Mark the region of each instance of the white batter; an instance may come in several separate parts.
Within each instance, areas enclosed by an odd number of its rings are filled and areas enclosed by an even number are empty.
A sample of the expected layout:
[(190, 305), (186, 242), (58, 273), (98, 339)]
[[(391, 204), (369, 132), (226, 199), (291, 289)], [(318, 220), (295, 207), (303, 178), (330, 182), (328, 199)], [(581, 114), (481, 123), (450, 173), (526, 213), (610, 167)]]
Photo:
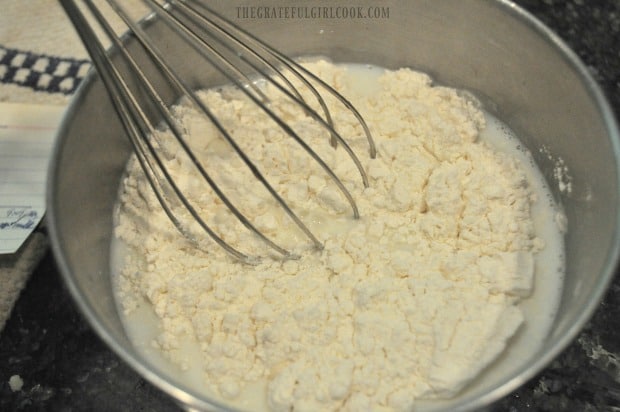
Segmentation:
[[(341, 378), (336, 379), (325, 375), (325, 367), (317, 369), (316, 376), (303, 378), (303, 367), (296, 373), (294, 363), (287, 366), (289, 375), (280, 375), (270, 384), (273, 389), (267, 394), (264, 378), (259, 378), (256, 382), (242, 383), (231, 381), (224, 371), (219, 371), (214, 364), (219, 359), (241, 359), (234, 353), (225, 353), (232, 348), (243, 351), (248, 350), (231, 344), (220, 346), (221, 355), (202, 356), (201, 341), (205, 351), (212, 351), (213, 347), (209, 348), (203, 345), (212, 337), (200, 337), (199, 326), (194, 325), (198, 338), (189, 338), (186, 331), (189, 326), (185, 323), (170, 327), (170, 320), (177, 317), (168, 317), (163, 339), (161, 334), (162, 326), (150, 305), (141, 298), (131, 294), (134, 290), (127, 286), (131, 275), (126, 272), (119, 286), (122, 304), (126, 310), (122, 310), (128, 333), (138, 349), (154, 362), (189, 387), (218, 398), (224, 398), (226, 402), (242, 408), (256, 410), (258, 405), (269, 405), (276, 410), (294, 405), (299, 410), (321, 407), (326, 408), (342, 407), (352, 409), (358, 409), (365, 406), (372, 406), (374, 410), (387, 409), (405, 409), (415, 404), (421, 406), (420, 399), (431, 398), (448, 398), (459, 392), (463, 386), (500, 353), (507, 339), (519, 328), (517, 333), (509, 342), (509, 347), (498, 361), (481, 375), (472, 390), (478, 390), (502, 376), (507, 376), (527, 359), (539, 348), (548, 332), (553, 320), (560, 295), (564, 263), (562, 235), (556, 223), (557, 210), (544, 180), (528, 154), (519, 149), (519, 143), (512, 133), (489, 115), (485, 115), (486, 126), (480, 135), (481, 140), (487, 142), (498, 152), (507, 153), (511, 158), (518, 159), (521, 165), (518, 169), (523, 172), (528, 184), (528, 197), (537, 201), (524, 203), (531, 207), (531, 216), (533, 227), (533, 236), (529, 235), (529, 223), (517, 226), (507, 231), (523, 232), (524, 236), (515, 236), (515, 245), (509, 244), (505, 248), (514, 248), (515, 252), (495, 254), (490, 253), (489, 258), (471, 258), (471, 252), (455, 258), (447, 263), (441, 261), (438, 265), (446, 276), (454, 278), (470, 269), (471, 263), (475, 261), (476, 268), (490, 277), (488, 281), (494, 282), (494, 271), (503, 264), (516, 270), (523, 268), (526, 273), (529, 267), (535, 269), (534, 285), (529, 284), (528, 277), (515, 273), (514, 279), (503, 279), (489, 289), (499, 297), (492, 297), (510, 310), (499, 316), (499, 323), (507, 327), (498, 326), (497, 332), (504, 336), (497, 338), (489, 338), (489, 342), (474, 342), (483, 350), (480, 362), (476, 364), (468, 364), (459, 370), (458, 362), (472, 362), (454, 347), (470, 338), (464, 335), (455, 344), (450, 336), (458, 333), (458, 324), (462, 323), (471, 328), (470, 321), (460, 318), (461, 314), (455, 312), (455, 329), (438, 329), (435, 325), (435, 332), (425, 336), (434, 336), (435, 343), (429, 346), (422, 342), (416, 343), (417, 357), (429, 350), (434, 350), (434, 367), (417, 360), (411, 364), (415, 374), (430, 370), (430, 375), (426, 379), (416, 380), (415, 384), (407, 384), (407, 378), (403, 378), (402, 390), (381, 394), (381, 386), (371, 393), (372, 384), (364, 381), (364, 376), (374, 376), (383, 373), (378, 370), (372, 371), (367, 375), (359, 371), (360, 366), (355, 366), (355, 356), (352, 355), (350, 366), (343, 363), (340, 367)], [(354, 90), (351, 98), (367, 120), (372, 130), (374, 117), (366, 115), (364, 111), (366, 98), (376, 95), (385, 84), (381, 84), (377, 79), (382, 73), (381, 69), (362, 66), (350, 66), (348, 70), (350, 75), (337, 74), (336, 79), (345, 88), (350, 87)], [(457, 133), (467, 138), (478, 134), (473, 128), (478, 124), (484, 124), (484, 119), (461, 120), (464, 111), (478, 117), (476, 110), (459, 100), (450, 92), (435, 94), (432, 89), (421, 88), (422, 92), (420, 99), (428, 101), (435, 99), (453, 99), (458, 108), (447, 117), (454, 120), (453, 125)], [(398, 184), (391, 182), (390, 193), (394, 201), (389, 205), (390, 213), (398, 213), (398, 207), (406, 208), (419, 208), (416, 213), (434, 213), (435, 209), (447, 213), (458, 200), (444, 202), (445, 195), (434, 197), (428, 195), (428, 205), (415, 198), (408, 198), (406, 193), (399, 192)], [(457, 167), (451, 170), (449, 166), (456, 164), (450, 156), (459, 156), (451, 151), (451, 146), (440, 146), (453, 137), (449, 132), (445, 139), (439, 135), (433, 140), (426, 143), (429, 147), (423, 149), (440, 156), (446, 156), (446, 171), (436, 166), (437, 172), (434, 177), (429, 177), (424, 187), (424, 191), (447, 190), (442, 184), (450, 184), (449, 173), (458, 173)], [(384, 297), (388, 299), (403, 299), (389, 291), (390, 286), (380, 286), (373, 289), (355, 289), (357, 300), (351, 305), (358, 305), (353, 309), (355, 322), (366, 322), (369, 328), (376, 324), (371, 311), (360, 318), (360, 306), (367, 305), (384, 310), (388, 307), (380, 302), (376, 304), (372, 302), (374, 294), (381, 297), (382, 290), (388, 290)], [(329, 256), (321, 261), (339, 276), (346, 276), (346, 272), (358, 270), (345, 258)], [(352, 222), (345, 217), (325, 217), (321, 211), (312, 221), (319, 221), (314, 230), (317, 233), (325, 233), (323, 221), (330, 218), (335, 222), (346, 222), (335, 226), (343, 230), (356, 230), (360, 222)], [(357, 351), (367, 352), (368, 362), (376, 368), (383, 364), (382, 362), (373, 363), (376, 349), (370, 341), (359, 336), (359, 330), (354, 339)], [(412, 246), (409, 241), (412, 236), (405, 233), (403, 238), (397, 242), (398, 237), (391, 237), (393, 243), (373, 251), (382, 250), (406, 253)], [(382, 133), (389, 137), (391, 124), (387, 122), (373, 131), (378, 144), (380, 156), (390, 156), (390, 145), (382, 145)], [(119, 241), (113, 245), (113, 271), (117, 281), (125, 258)], [(314, 316), (324, 316), (319, 312), (313, 313), (309, 307), (305, 312), (293, 313), (293, 317), (304, 320), (301, 324), (308, 326), (309, 336), (322, 337), (325, 330), (313, 336), (310, 322)], [(320, 380), (312, 386), (321, 388), (321, 379), (329, 381), (324, 394), (304, 392), (303, 380), (310, 381), (315, 378)], [(442, 226), (438, 228), (423, 222), (417, 224), (417, 230), (428, 233), (426, 240), (441, 235)], [(270, 308), (264, 308), (257, 302), (252, 309), (252, 315), (256, 322), (260, 322), (263, 316), (268, 320)], [(353, 194), (359, 201), (362, 215), (374, 205), (365, 205), (365, 199), (372, 198), (371, 193), (361, 191)], [(372, 187), (372, 179), (384, 179), (385, 170), (374, 163), (368, 167)], [(406, 342), (416, 333), (400, 338), (396, 335), (390, 342), (402, 339), (403, 345), (394, 345), (393, 350), (406, 354), (409, 348)], [(448, 127), (438, 123), (430, 115), (424, 114), (427, 123), (419, 127), (432, 127), (433, 133)], [(331, 197), (332, 193), (319, 192), (319, 198), (324, 201), (320, 206), (327, 203), (338, 208), (339, 202)], [(434, 287), (429, 281), (431, 277), (426, 280), (412, 280), (409, 285), (412, 294), (421, 293), (419, 288), (422, 282), (427, 282), (429, 287)], [(214, 374), (222, 377), (212, 381), (206, 390), (203, 372), (206, 368), (212, 370)], [(385, 229), (370, 225), (370, 242), (380, 243), (381, 236), (374, 238), (372, 233), (380, 233)], [(289, 271), (293, 274), (300, 268), (304, 268), (302, 260), (298, 267), (296, 262), (282, 268), (285, 272)], [(526, 322), (520, 324), (520, 312), (511, 310), (512, 302), (518, 303), (520, 299), (519, 307), (522, 311)], [(348, 170), (343, 170), (345, 184), (353, 182), (355, 174)], [(418, 319), (414, 326), (408, 326), (422, 335), (420, 321), (424, 319), (412, 314), (412, 318)], [(398, 388), (398, 371), (388, 373), (389, 379), (397, 379), (388, 386)], [(501, 217), (488, 216), (489, 224), (502, 227)], [(285, 379), (296, 379), (292, 383), (298, 387), (287, 393)], [(490, 198), (498, 199), (509, 195), (506, 193), (486, 193)], [(261, 334), (253, 338), (269, 341), (268, 331), (262, 330)], [(435, 317), (445, 323), (449, 323), (450, 318), (442, 312)], [(485, 191), (494, 191), (494, 181), (490, 180), (486, 185), (482, 186)], [(301, 196), (291, 190), (290, 199), (294, 205)], [(278, 357), (268, 352), (269, 348), (264, 352), (258, 352), (260, 357)], [(365, 156), (363, 143), (359, 143), (357, 152), (361, 156)], [(351, 394), (350, 389), (357, 386), (361, 388), (362, 394)], [(270, 219), (280, 219), (269, 216), (263, 219), (267, 229), (270, 225)], [(389, 315), (383, 314), (379, 322), (389, 323)], [(170, 252), (174, 259), (174, 251), (164, 247), (158, 254)], [(308, 180), (308, 186), (297, 191), (312, 190), (312, 180)], [(172, 363), (163, 357), (161, 350), (176, 361)], [(300, 239), (299, 236), (283, 233), (287, 239)], [(259, 368), (250, 372), (258, 376), (265, 372)], [(390, 364), (391, 354), (386, 353), (385, 366)], [(145, 241), (144, 247), (148, 249), (158, 247)], [(489, 245), (480, 245), (481, 257)], [(473, 152), (472, 156), (488, 156), (484, 150), (480, 154)], [(232, 320), (224, 314), (221, 322), (225, 323)], [(170, 309), (159, 307), (160, 313), (169, 313)], [(233, 364), (227, 365), (223, 363), (221, 367), (235, 369)], [(341, 332), (343, 323), (335, 333), (343, 333), (346, 337), (348, 332)], [(128, 266), (139, 267), (143, 264), (134, 262)], [(147, 265), (142, 265), (152, 273), (154, 268)], [(415, 77), (416, 81), (423, 83), (425, 78)], [(463, 248), (472, 251), (479, 249), (468, 246)], [(285, 367), (288, 358), (284, 356), (282, 368)], [(386, 116), (386, 110), (381, 110), (378, 115)], [(402, 361), (397, 357), (399, 364), (408, 365), (406, 361)], [(423, 112), (423, 108), (414, 107), (414, 111)], [(340, 302), (345, 302), (348, 298), (340, 296)], [(534, 256), (533, 264), (528, 260), (529, 256)], [(236, 338), (243, 342), (244, 338), (242, 334)], [(480, 309), (480, 314), (487, 313), (487, 309)], [(283, 232), (282, 226), (276, 224), (276, 228)], [(302, 295), (310, 296), (309, 291), (304, 291)], [(140, 261), (140, 257), (132, 255), (133, 259)], [(150, 283), (155, 287), (160, 287), (159, 283)], [(339, 359), (349, 355), (335, 355)], [(177, 339), (175, 333), (184, 338)], [(156, 348), (151, 344), (157, 340)], [(400, 230), (397, 224), (393, 230)], [(497, 243), (503, 239), (499, 235)], [(394, 320), (394, 325), (398, 324), (399, 320)], [(484, 344), (489, 348), (484, 352)], [(127, 236), (128, 231), (120, 232)], [(216, 336), (217, 331), (209, 332)], [(465, 244), (469, 245), (468, 240), (464, 239)], [(159, 263), (149, 262), (151, 266)], [(475, 237), (475, 233), (471, 232), (470, 236)], [(261, 290), (265, 293), (264, 283)], [(410, 167), (419, 167), (418, 163)], [(299, 342), (305, 342), (303, 336)], [(345, 207), (342, 212), (348, 213)], [(359, 106), (357, 100), (363, 102)], [(175, 312), (183, 309), (175, 308)], [(425, 247), (418, 244), (417, 248)], [(405, 371), (404, 375), (412, 374)], [(454, 305), (444, 305), (447, 308)], [(250, 343), (249, 348), (255, 348)], [(219, 382), (214, 387), (213, 382)], [(332, 235), (337, 238), (338, 233)], [(516, 262), (512, 267), (514, 258)], [(526, 297), (532, 292), (531, 297)], [(398, 157), (397, 151), (394, 156)], [(246, 276), (257, 276), (250, 274)]]

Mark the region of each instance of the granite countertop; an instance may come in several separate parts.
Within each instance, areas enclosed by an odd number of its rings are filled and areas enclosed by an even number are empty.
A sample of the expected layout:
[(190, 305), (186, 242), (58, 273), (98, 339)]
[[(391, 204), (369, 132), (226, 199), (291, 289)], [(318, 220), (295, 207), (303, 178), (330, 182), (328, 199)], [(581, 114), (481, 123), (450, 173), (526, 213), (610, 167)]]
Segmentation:
[[(52, 256), (49, 250), (22, 293), (5, 328), (0, 335), (0, 411), (174, 411), (179, 409), (169, 397), (142, 379), (103, 344), (80, 315), (62, 284)], [(492, 411), (620, 411), (620, 275), (615, 280), (596, 313), (575, 342), (570, 346), (545, 370), (522, 387), (496, 404)], [(608, 96), (617, 116), (620, 112), (620, 0), (518, 0), (517, 2), (535, 15), (560, 35), (582, 59)], [(18, 374), (23, 381), (23, 389), (13, 392), (8, 384), (10, 376)]]

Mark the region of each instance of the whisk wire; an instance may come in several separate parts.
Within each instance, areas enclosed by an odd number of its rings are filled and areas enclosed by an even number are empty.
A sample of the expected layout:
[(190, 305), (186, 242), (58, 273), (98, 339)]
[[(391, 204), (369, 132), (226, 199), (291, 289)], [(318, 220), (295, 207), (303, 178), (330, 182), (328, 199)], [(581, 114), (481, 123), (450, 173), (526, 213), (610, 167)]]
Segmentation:
[[(297, 257), (271, 240), (255, 227), (246, 216), (240, 212), (211, 177), (183, 137), (183, 133), (179, 129), (172, 115), (155, 88), (143, 73), (139, 66), (127, 51), (120, 39), (114, 36), (114, 41), (134, 70), (139, 73), (143, 84), (150, 96), (158, 103), (157, 108), (179, 144), (202, 176), (217, 195), (241, 223), (264, 241), (273, 249), (287, 258), (293, 258)], [(241, 151), (214, 114), (202, 103), (195, 94), (165, 61), (161, 56), (161, 54), (139, 27), (133, 23), (124, 10), (116, 2), (107, 0), (131, 29), (147, 52), (178, 91), (187, 95), (203, 112), (228, 141), (229, 138), (237, 151)], [(199, 216), (201, 226), (207, 225)], [(149, 134), (156, 135), (152, 129)], [(185, 198), (182, 193), (174, 192)]]
[[(207, 44), (201, 37), (179, 20), (175, 20), (173, 15), (165, 13), (160, 16), (170, 24), (178, 24), (182, 32), (199, 53), (211, 63), (234, 84), (252, 100), (284, 131), (291, 137), (319, 164), (335, 183), (348, 201), (353, 211), (354, 218), (359, 218), (359, 212), (356, 203), (351, 194), (334, 172), (324, 161), (297, 133), (273, 111), (245, 89), (241, 83), (227, 72), (218, 67), (218, 63), (201, 47)], [(368, 180), (362, 164), (351, 148), (335, 129), (328, 124), (319, 114), (302, 100), (297, 99), (293, 94), (269, 76), (264, 70), (252, 65), (259, 75), (275, 86), (290, 99), (298, 104), (320, 124), (330, 132), (344, 148), (356, 166), (361, 175), (364, 186), (368, 188)], [(268, 184), (264, 186), (273, 195), (288, 214), (311, 239), (316, 239), (303, 223), (286, 204), (272, 187)], [(239, 155), (245, 158), (244, 152), (238, 151)], [(264, 185), (266, 181), (255, 175)], [(318, 239), (314, 244), (320, 248)], [(153, 0), (145, 0), (153, 4)], [(159, 11), (163, 8), (158, 5)], [(258, 169), (252, 168), (253, 171)]]
[[(223, 45), (231, 50), (236, 50), (226, 42), (221, 42), (221, 38), (208, 28), (214, 27), (235, 43), (236, 46), (246, 49), (261, 62), (276, 70), (278, 77), (286, 79), (293, 93), (273, 79), (267, 72), (249, 60), (242, 54), (237, 57), (245, 62), (264, 79), (275, 86), (290, 99), (293, 100), (303, 108), (305, 112), (327, 129), (332, 137), (343, 146), (355, 164), (362, 178), (364, 186), (368, 188), (368, 180), (364, 169), (357, 156), (344, 139), (334, 128), (330, 113), (323, 98), (313, 85), (296, 69), (294, 62), (282, 54), (277, 55), (269, 52), (309, 89), (316, 98), (327, 118), (324, 119), (306, 103), (297, 90), (280, 71), (257, 51), (259, 50), (267, 50), (264, 43), (248, 33), (241, 32), (256, 47), (252, 48), (244, 44), (242, 40), (223, 25), (230, 26), (240, 31), (236, 26), (204, 5), (201, 5), (203, 9), (217, 18), (219, 22), (187, 5), (187, 1), (172, 1), (172, 5), (181, 6), (180, 10), (191, 11), (191, 16), (199, 19), (200, 27), (212, 35), (208, 38), (218, 41)], [(282, 122), (275, 113), (269, 112), (266, 106), (260, 106), (272, 119), (292, 137), (314, 158), (336, 183), (349, 201), (354, 211), (354, 217), (358, 219), (359, 215), (353, 198), (338, 178), (322, 160), (295, 132)], [(177, 20), (189, 36), (199, 53), (205, 53), (201, 46), (210, 47), (207, 41), (191, 30), (181, 21)], [(346, 99), (336, 92), (336, 95), (342, 98), (341, 102), (348, 108), (355, 108)], [(371, 157), (375, 156), (374, 141), (369, 137), (371, 144)], [(320, 85), (328, 86), (315, 76)], [(145, 0), (153, 4), (155, 0)], [(363, 119), (359, 116), (363, 124), (365, 126)], [(243, 86), (235, 82), (238, 87)], [(371, 136), (369, 130), (367, 136)], [(227, 77), (232, 81), (232, 77)]]
[[(250, 42), (258, 48), (267, 52), (271, 56), (275, 57), (277, 61), (289, 70), (311, 90), (329, 117), (329, 111), (324, 103), (324, 99), (305, 77), (306, 76), (310, 78), (343, 104), (355, 117), (358, 122), (362, 127), (369, 146), (369, 154), (372, 159), (376, 158), (377, 151), (375, 143), (369, 128), (362, 116), (352, 103), (336, 90), (313, 73), (305, 68), (276, 49), (272, 47), (241, 27), (235, 25), (218, 13), (201, 2), (200, 7), (221, 22), (244, 36), (246, 40)], [(196, 13), (202, 15), (205, 21), (215, 26), (219, 26), (214, 20), (209, 18), (205, 14)], [(237, 36), (227, 32), (230, 36), (235, 37), (240, 45), (243, 45), (243, 41), (239, 40)], [(255, 53), (255, 49), (248, 47), (247, 48), (251, 53)], [(180, 0), (185, 4), (192, 0)], [(331, 119), (327, 122), (333, 126)], [(171, 0), (175, 3), (179, 3), (178, 0)], [(305, 76), (299, 73), (303, 72)], [(276, 69), (276, 72), (281, 72)]]
[[(231, 61), (231, 55), (244, 62), (253, 72), (273, 85), (289, 99), (296, 103), (330, 134), (332, 143), (337, 142), (341, 144), (358, 169), (366, 187), (368, 182), (363, 166), (349, 145), (335, 129), (327, 105), (318, 91), (306, 76), (338, 99), (359, 121), (369, 142), (371, 157), (375, 156), (376, 150), (368, 128), (360, 114), (347, 100), (316, 76), (298, 64), (233, 24), (201, 3), (199, 8), (185, 2), (171, 1), (163, 5), (154, 0), (142, 0), (174, 31), (185, 38), (191, 46), (219, 72), (239, 89), (307, 152), (336, 184), (351, 206), (355, 218), (359, 217), (357, 206), (350, 192), (334, 172), (312, 148), (281, 118), (266, 103), (267, 98), (248, 76)], [(81, 37), (109, 93), (147, 179), (164, 211), (173, 223), (185, 237), (198, 242), (194, 234), (175, 213), (173, 203), (180, 202), (188, 213), (215, 242), (230, 254), (241, 261), (253, 264), (259, 261), (258, 257), (246, 254), (229, 244), (206, 223), (176, 183), (160, 154), (162, 144), (157, 144), (157, 131), (135, 94), (107, 54), (99, 38), (74, 0), (60, 0)], [(211, 177), (184, 138), (168, 106), (148, 77), (98, 9), (91, 0), (83, 0), (94, 18), (122, 55), (125, 63), (139, 84), (139, 88), (149, 96), (151, 106), (155, 107), (176, 140), (203, 178), (232, 214), (248, 229), (285, 258), (298, 257), (268, 238), (235, 206)], [(204, 104), (169, 64), (139, 25), (135, 23), (115, 0), (106, 0), (111, 8), (125, 23), (153, 63), (177, 93), (188, 98), (206, 117), (280, 206), (317, 248), (322, 248), (322, 244), (271, 185), (209, 108)], [(275, 64), (288, 69), (316, 98), (324, 113), (325, 119), (306, 103), (299, 91)], [(192, 23), (193, 27), (176, 15), (181, 14)], [(213, 40), (228, 51), (213, 46)], [(196, 33), (199, 26), (203, 34)], [(269, 57), (274, 58), (276, 63), (270, 61)]]
[[(196, 6), (184, 1), (179, 2), (172, 0), (173, 4), (206, 31), (214, 34), (213, 38), (236, 54), (238, 58), (248, 64), (257, 72), (259, 72), (259, 68), (253, 64), (242, 52), (237, 51), (230, 46), (227, 42), (223, 42), (221, 38), (213, 33), (208, 27), (212, 27), (227, 38), (234, 40), (236, 45), (246, 52), (258, 59), (262, 64), (266, 65), (271, 73), (284, 82), (285, 86), (301, 101), (306, 101), (299, 91), (277, 66), (268, 59), (269, 56), (265, 56), (257, 51), (264, 50), (263, 45), (254, 38), (246, 35), (244, 39), (255, 47), (252, 47), (244, 42), (239, 35), (234, 34), (234, 26), (230, 29), (231, 23), (207, 7), (205, 7), (203, 12), (199, 11)], [(320, 105), (328, 124), (333, 127), (333, 121), (327, 105), (316, 88), (295, 70), (290, 68), (291, 73), (307, 87), (312, 93)], [(281, 64), (281, 59), (276, 59)], [(239, 32), (241, 36), (245, 33)], [(269, 76), (263, 76), (264, 79)]]
[[(230, 254), (239, 260), (251, 264), (257, 263), (257, 259), (244, 253), (233, 247), (224, 240), (204, 222), (200, 215), (187, 200), (165, 166), (165, 164), (149, 139), (144, 139), (145, 132), (154, 133), (145, 113), (122, 76), (106, 55), (103, 47), (83, 15), (74, 4), (67, 4), (65, 9), (82, 37), (90, 55), (101, 76), (112, 99), (115, 107), (127, 132), (137, 158), (158, 200), (167, 216), (185, 237), (193, 239), (194, 235), (182, 224), (170, 206), (171, 197), (164, 194), (165, 190), (162, 183), (166, 182), (191, 215), (215, 242)], [(103, 18), (95, 7), (91, 11), (98, 20)], [(92, 5), (88, 0), (87, 5), (90, 9)], [(152, 155), (152, 160), (147, 154)], [(158, 177), (159, 172), (163, 177)], [(157, 165), (153, 165), (153, 160)]]
[[(145, 49), (151, 56), (173, 84), (189, 97), (192, 102), (205, 114), (244, 162), (254, 175), (266, 188), (284, 210), (313, 243), (316, 248), (323, 248), (321, 243), (286, 203), (244, 152), (228, 132), (221, 124), (217, 118), (182, 80), (170, 66), (166, 64), (161, 54), (139, 27), (129, 20), (127, 22)], [(270, 240), (261, 232), (244, 216), (237, 209), (210, 178), (201, 163), (191, 151), (178, 131), (175, 136), (203, 176), (209, 182), (216, 193), (242, 223), (265, 241), (271, 247), (289, 258), (297, 257)], [(169, 116), (171, 122), (174, 128), (174, 122)], [(249, 94), (255, 100), (257, 98)]]
[[(359, 211), (356, 203), (348, 189), (325, 162), (294, 130), (268, 107), (260, 102), (255, 96), (244, 89), (242, 84), (227, 72), (221, 71), (227, 78), (238, 87), (252, 100), (283, 130), (299, 144), (321, 167), (335, 183), (348, 201), (353, 211), (353, 218), (359, 218)], [(276, 87), (289, 98), (295, 101), (334, 137), (340, 142), (351, 158), (360, 172), (364, 186), (368, 188), (368, 179), (361, 163), (349, 145), (332, 126), (328, 123), (313, 109), (302, 100), (298, 99), (280, 84), (274, 81), (265, 71), (254, 65), (250, 64), (260, 75)], [(318, 240), (273, 188), (258, 175), (254, 174), (258, 178), (286, 212), (308, 237), (313, 240), (317, 249), (322, 247)], [(179, 26), (195, 48), (200, 53), (213, 64), (218, 65), (204, 50), (201, 46), (207, 45), (204, 39), (188, 28), (182, 21), (176, 20)], [(174, 17), (168, 13), (162, 16), (167, 22)], [(242, 151), (238, 151), (239, 155), (246, 159)], [(254, 171), (258, 170), (247, 164)], [(151, 4), (152, 0), (146, 0)]]

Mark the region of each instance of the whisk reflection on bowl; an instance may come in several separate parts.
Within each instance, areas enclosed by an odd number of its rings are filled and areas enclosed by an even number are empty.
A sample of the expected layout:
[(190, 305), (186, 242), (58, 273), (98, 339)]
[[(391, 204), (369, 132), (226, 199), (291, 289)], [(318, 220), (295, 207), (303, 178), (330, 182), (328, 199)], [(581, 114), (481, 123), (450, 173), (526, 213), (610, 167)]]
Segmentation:
[[(215, 242), (233, 256), (246, 263), (256, 263), (260, 258), (243, 252), (225, 240), (209, 226), (175, 181), (164, 162), (161, 147), (156, 138), (161, 119), (201, 176), (233, 215), (248, 229), (284, 258), (298, 257), (262, 233), (234, 204), (206, 170), (185, 139), (180, 126), (162, 96), (171, 90), (157, 90), (149, 76), (163, 76), (174, 95), (190, 102), (218, 131), (280, 206), (317, 248), (322, 248), (322, 244), (268, 181), (257, 165), (253, 163), (213, 112), (197, 96), (193, 88), (175, 72), (162, 52), (119, 4), (112, 0), (106, 0), (109, 7), (108, 15), (90, 0), (60, 0), (86, 47), (102, 79), (130, 140), (137, 158), (154, 193), (166, 214), (184, 236), (196, 240), (185, 221), (179, 217), (179, 210), (185, 210)], [(350, 146), (336, 130), (329, 110), (321, 93), (329, 94), (354, 115), (362, 127), (369, 146), (370, 158), (376, 157), (376, 149), (370, 132), (361, 115), (346, 99), (308, 70), (216, 13), (198, 1), (182, 1), (160, 2), (153, 0), (144, 0), (158, 18), (162, 19), (176, 35), (181, 36), (202, 58), (228, 81), (239, 89), (291, 138), (314, 159), (337, 186), (349, 203), (355, 218), (360, 217), (356, 202), (341, 180), (317, 153), (269, 105), (270, 101), (252, 79), (261, 78), (273, 85), (285, 98), (297, 105), (326, 131), (332, 146), (341, 145), (353, 161), (361, 176), (364, 186), (368, 187), (368, 180), (362, 164)], [(140, 45), (140, 49), (152, 64), (149, 68), (138, 64), (134, 54), (114, 31), (109, 22), (110, 11), (119, 16)], [(97, 25), (118, 51), (122, 64), (115, 63), (103, 46), (102, 37), (94, 29)], [(320, 110), (313, 109), (298, 90), (299, 86), (307, 89), (319, 105)]]

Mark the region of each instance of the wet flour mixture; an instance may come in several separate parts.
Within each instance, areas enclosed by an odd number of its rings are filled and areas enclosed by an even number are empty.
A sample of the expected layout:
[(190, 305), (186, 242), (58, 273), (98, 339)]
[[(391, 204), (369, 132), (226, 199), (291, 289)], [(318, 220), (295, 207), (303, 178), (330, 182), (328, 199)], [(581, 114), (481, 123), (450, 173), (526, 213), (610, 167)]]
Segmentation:
[[(555, 212), (541, 181), (532, 178), (532, 165), (482, 139), (488, 119), (473, 100), (450, 88), (434, 86), (427, 75), (405, 69), (391, 71), (314, 61), (308, 67), (350, 99), (364, 117), (377, 141), (378, 157), (370, 160), (367, 142), (355, 118), (329, 100), (336, 126), (359, 156), (370, 179), (370, 188), (364, 188), (358, 172), (343, 148), (332, 149), (323, 129), (293, 104), (279, 101), (272, 85), (263, 85), (265, 92), (274, 96), (272, 106), (310, 143), (350, 189), (359, 206), (361, 219), (352, 220), (350, 207), (331, 180), (304, 151), (237, 90), (226, 88), (203, 91), (202, 96), (287, 201), (324, 243), (324, 251), (313, 251), (300, 231), (276, 205), (214, 129), (184, 105), (175, 110), (197, 152), (209, 157), (207, 164), (234, 201), (261, 231), (302, 255), (300, 259), (284, 261), (266, 256), (256, 267), (236, 262), (212, 242), (200, 250), (180, 235), (162, 211), (136, 161), (130, 162), (120, 195), (116, 231), (118, 241), (117, 294), (129, 331), (137, 346), (167, 360), (169, 369), (206, 394), (241, 407), (277, 411), (360, 410), (409, 410), (420, 399), (437, 399), (453, 397), (503, 351), (508, 341), (528, 320), (519, 304), (535, 291), (551, 313), (555, 303), (535, 287), (535, 277), (553, 277), (557, 288), (561, 263), (561, 236), (549, 221)], [(265, 255), (264, 247), (230, 217), (218, 199), (207, 190), (200, 190), (186, 156), (170, 147), (169, 166), (185, 190), (198, 203), (211, 223), (228, 241), (253, 253)], [(542, 265), (538, 256), (550, 249), (553, 261)], [(546, 218), (536, 218), (537, 207)]]

